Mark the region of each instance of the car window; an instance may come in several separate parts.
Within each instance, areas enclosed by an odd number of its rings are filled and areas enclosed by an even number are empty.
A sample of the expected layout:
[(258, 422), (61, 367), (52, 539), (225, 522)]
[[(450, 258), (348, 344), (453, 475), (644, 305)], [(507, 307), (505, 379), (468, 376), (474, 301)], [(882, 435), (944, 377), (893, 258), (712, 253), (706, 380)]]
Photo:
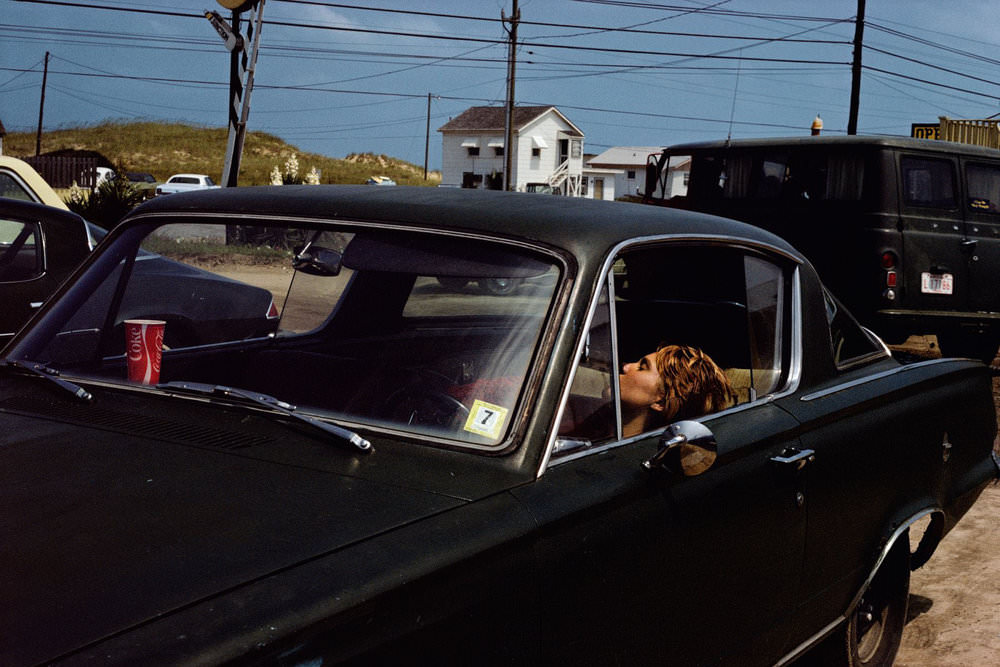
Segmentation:
[(0, 197), (3, 197), (25, 201), (38, 201), (24, 185), (10, 174), (0, 170)]
[(882, 343), (869, 331), (860, 325), (854, 318), (829, 291), (824, 290), (827, 319), (830, 329), (831, 350), (835, 364), (838, 369), (847, 369), (870, 360), (887, 356), (888, 354)]
[(968, 200), (967, 205), (970, 210), (995, 214), (1000, 212), (1000, 175), (1000, 165), (969, 164), (966, 168), (968, 191)]
[[(786, 377), (790, 351), (789, 269), (776, 261), (738, 248), (674, 244), (657, 247), (641, 247), (625, 251), (614, 262), (610, 285), (602, 290), (559, 428), (560, 439), (596, 443), (660, 429), (673, 420), (696, 417), (761, 398), (780, 389)], [(652, 386), (654, 394), (644, 394), (631, 375), (644, 372), (651, 364), (663, 373)], [(690, 401), (682, 387), (705, 387)], [(706, 374), (703, 381), (686, 375), (693, 369)], [(662, 404), (654, 405), (655, 391), (665, 395)], [(638, 423), (630, 418), (638, 409), (643, 417)]]
[(22, 221), (0, 218), (0, 282), (11, 282), (31, 280), (41, 275), (43, 268), (41, 253), (41, 247), (38, 241), (37, 226), (33, 223), (26, 223)]
[(31, 358), (51, 364), (66, 375), (97, 376), (106, 381), (127, 382), (125, 320), (164, 321), (159, 381), (223, 385), (269, 394), (309, 412), (416, 435), (428, 442), (488, 449), (502, 446), (515, 422), (536, 351), (562, 273), (549, 257), (501, 243), (436, 234), (343, 227), (308, 228), (288, 227), (269, 221), (268, 226), (195, 224), (169, 224), (108, 239), (91, 272), (75, 285), (76, 311), (63, 308), (51, 330), (55, 335), (32, 344)]
[(929, 207), (950, 209), (955, 208), (957, 201), (954, 172), (951, 160), (924, 158), (910, 156), (903, 156), (900, 161), (904, 203), (909, 206)]

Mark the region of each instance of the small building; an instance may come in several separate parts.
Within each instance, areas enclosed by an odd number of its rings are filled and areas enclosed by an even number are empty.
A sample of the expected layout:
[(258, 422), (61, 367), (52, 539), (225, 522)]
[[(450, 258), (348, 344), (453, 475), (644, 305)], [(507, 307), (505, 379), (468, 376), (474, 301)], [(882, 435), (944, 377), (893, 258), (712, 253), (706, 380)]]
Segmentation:
[[(553, 106), (523, 106), (512, 109), (512, 140), (514, 148), (509, 189), (524, 192), (545, 192), (581, 197), (584, 134), (575, 125)], [(443, 134), (442, 187), (502, 189), (505, 164), (506, 107), (501, 106), (470, 107), (437, 130)]]
[(3, 150), (3, 146), (4, 138), (6, 135), (6, 131), (1, 120), (0, 123), (0, 155), (4, 154)]
[[(641, 193), (645, 187), (645, 169), (649, 156), (658, 154), (663, 150), (663, 146), (621, 146), (608, 149), (590, 160), (585, 171), (588, 181), (587, 196), (595, 198), (613, 199), (617, 197), (635, 196)], [(613, 183), (608, 183), (608, 172), (613, 173)], [(604, 193), (603, 197), (598, 196), (599, 191)], [(610, 189), (611, 197), (607, 194)]]

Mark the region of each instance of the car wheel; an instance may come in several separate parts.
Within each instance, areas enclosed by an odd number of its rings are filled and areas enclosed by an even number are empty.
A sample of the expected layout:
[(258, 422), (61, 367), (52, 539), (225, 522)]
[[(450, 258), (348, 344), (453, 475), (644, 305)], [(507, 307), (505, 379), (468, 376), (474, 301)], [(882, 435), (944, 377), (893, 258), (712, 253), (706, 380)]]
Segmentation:
[(468, 279), (456, 277), (438, 277), (437, 280), (440, 285), (451, 291), (460, 291), (469, 283)]
[(909, 575), (910, 571), (908, 541), (904, 533), (886, 558), (843, 628), (826, 642), (823, 663), (827, 665), (839, 665), (849, 667), (891, 667), (900, 645), (906, 618), (909, 593)]
[(488, 279), (482, 279), (478, 281), (480, 288), (489, 294), (501, 296), (510, 294), (515, 291), (521, 282), (518, 278), (490, 278)]

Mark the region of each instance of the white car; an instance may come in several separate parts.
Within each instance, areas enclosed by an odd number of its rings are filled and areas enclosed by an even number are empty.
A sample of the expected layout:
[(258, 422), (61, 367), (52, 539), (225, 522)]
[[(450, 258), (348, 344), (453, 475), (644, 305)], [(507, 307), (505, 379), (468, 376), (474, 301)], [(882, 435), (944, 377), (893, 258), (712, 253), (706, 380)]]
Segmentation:
[(175, 174), (169, 178), (166, 182), (156, 187), (156, 195), (170, 194), (180, 192), (184, 192), (196, 190), (219, 188), (221, 186), (215, 184), (210, 176), (202, 174)]

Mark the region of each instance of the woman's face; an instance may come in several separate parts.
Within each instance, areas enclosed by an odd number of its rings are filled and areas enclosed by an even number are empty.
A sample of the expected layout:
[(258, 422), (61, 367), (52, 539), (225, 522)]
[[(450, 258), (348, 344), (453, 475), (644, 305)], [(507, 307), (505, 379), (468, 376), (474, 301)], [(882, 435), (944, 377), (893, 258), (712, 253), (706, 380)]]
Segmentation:
[(637, 362), (626, 363), (623, 368), (623, 372), (619, 377), (621, 399), (622, 405), (637, 408), (644, 408), (659, 404), (665, 396), (665, 392), (656, 362), (656, 353), (649, 353)]

